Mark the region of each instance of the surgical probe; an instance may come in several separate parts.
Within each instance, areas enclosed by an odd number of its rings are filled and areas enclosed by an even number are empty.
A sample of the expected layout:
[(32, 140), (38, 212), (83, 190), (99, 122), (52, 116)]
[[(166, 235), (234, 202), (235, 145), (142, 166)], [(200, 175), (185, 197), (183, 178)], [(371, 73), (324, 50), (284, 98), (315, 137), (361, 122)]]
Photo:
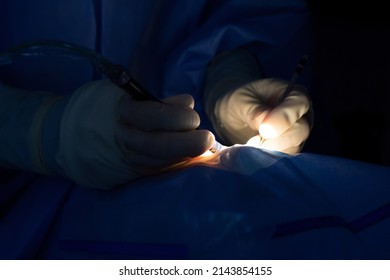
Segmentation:
[[(278, 105), (282, 103), (286, 97), (290, 94), (297, 82), (300, 76), (305, 65), (308, 60), (308, 56), (307, 55), (303, 55), (298, 64), (290, 79), (290, 80), (285, 90), (278, 100), (278, 103), (275, 105)], [(260, 136), (260, 146), (264, 143), (265, 139), (266, 138)]]
[(279, 104), (288, 96), (296, 84), (300, 76), (305, 65), (308, 60), (308, 56), (307, 55), (303, 55), (303, 56), (300, 60), (290, 80), (286, 89), (283, 94), (279, 100)]
[[(135, 99), (140, 101), (149, 100), (162, 103), (162, 101), (155, 97), (138, 83), (130, 74), (126, 68), (122, 65), (113, 63), (98, 53), (85, 47), (60, 41), (52, 41), (40, 41), (28, 42), (9, 49), (4, 53), (0, 53), (0, 65), (12, 63), (15, 58), (22, 56), (59, 56), (68, 57), (74, 59), (86, 59), (99, 71), (107, 76), (113, 83), (127, 92)], [(214, 153), (222, 150), (225, 146), (215, 141), (210, 151)]]

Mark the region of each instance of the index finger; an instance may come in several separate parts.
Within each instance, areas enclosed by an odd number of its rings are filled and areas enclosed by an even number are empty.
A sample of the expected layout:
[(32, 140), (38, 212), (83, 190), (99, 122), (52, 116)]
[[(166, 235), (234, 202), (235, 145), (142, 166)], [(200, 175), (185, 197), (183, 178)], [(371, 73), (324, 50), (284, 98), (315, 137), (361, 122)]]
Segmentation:
[(181, 99), (175, 103), (172, 99), (170, 103), (161, 103), (153, 101), (136, 101), (125, 95), (121, 101), (119, 110), (122, 122), (129, 124), (146, 131), (162, 130), (179, 131), (185, 131), (194, 129), (198, 127), (200, 123), (200, 116), (191, 108), (191, 104), (183, 105), (176, 103), (184, 101)]

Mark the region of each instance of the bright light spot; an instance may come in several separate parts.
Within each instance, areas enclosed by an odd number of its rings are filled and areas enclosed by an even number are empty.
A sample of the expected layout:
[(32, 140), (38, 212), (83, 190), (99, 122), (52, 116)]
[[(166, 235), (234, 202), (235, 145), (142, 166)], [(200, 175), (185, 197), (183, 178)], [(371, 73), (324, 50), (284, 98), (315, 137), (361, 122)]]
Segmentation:
[(200, 157), (207, 157), (213, 155), (213, 154), (214, 153), (209, 150), (207, 150), (207, 151), (200, 155)]
[(268, 139), (273, 138), (277, 136), (277, 132), (275, 130), (271, 125), (267, 124), (261, 124), (259, 127), (259, 132), (262, 137), (266, 139)]

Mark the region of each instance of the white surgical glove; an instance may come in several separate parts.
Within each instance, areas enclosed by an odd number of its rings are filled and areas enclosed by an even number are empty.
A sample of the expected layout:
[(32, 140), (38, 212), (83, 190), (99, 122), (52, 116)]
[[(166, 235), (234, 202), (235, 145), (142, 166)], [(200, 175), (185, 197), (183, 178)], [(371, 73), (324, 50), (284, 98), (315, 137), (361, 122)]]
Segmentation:
[(254, 57), (244, 50), (235, 50), (220, 57), (210, 66), (206, 84), (206, 97), (213, 106), (206, 105), (208, 114), (218, 135), (228, 144), (247, 144), (266, 149), (289, 153), (296, 153), (300, 151), (305, 141), (308, 137), (311, 130), (310, 119), (306, 117), (312, 107), (307, 96), (305, 88), (301, 86), (295, 86), (289, 95), (279, 104), (279, 100), (287, 86), (289, 82), (278, 79), (259, 79), (261, 75)]
[(57, 161), (68, 177), (84, 186), (103, 188), (107, 188), (130, 181), (144, 175), (160, 172), (174, 165), (186, 162), (189, 158), (197, 156), (209, 149), (213, 143), (214, 137), (209, 131), (201, 130), (194, 130), (200, 125), (200, 119), (198, 115), (193, 109), (194, 101), (190, 95), (182, 95), (165, 99), (161, 103), (153, 101), (135, 101), (125, 92), (108, 81), (99, 81), (90, 83), (82, 87), (74, 93), (65, 110), (61, 123), (59, 151), (57, 157)]
[(210, 148), (215, 140), (213, 134), (205, 130), (194, 130), (199, 126), (200, 118), (193, 109), (195, 100), (189, 95), (180, 95), (164, 99), (162, 103), (154, 101), (135, 101), (125, 92), (107, 80), (87, 83), (70, 96), (59, 96), (46, 92), (34, 92), (22, 90), (0, 84), (0, 166), (26, 170), (45, 174), (66, 176), (82, 186), (106, 189), (131, 181), (139, 177), (164, 171), (171, 168), (183, 165)]

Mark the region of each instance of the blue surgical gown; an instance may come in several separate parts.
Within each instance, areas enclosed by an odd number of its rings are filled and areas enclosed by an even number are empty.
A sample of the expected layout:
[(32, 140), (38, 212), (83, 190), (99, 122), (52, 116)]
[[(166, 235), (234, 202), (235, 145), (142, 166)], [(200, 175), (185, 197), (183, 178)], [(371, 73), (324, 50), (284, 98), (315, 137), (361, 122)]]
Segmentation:
[[(216, 166), (200, 165), (138, 180), (108, 192), (81, 188), (65, 178), (44, 176), (25, 172), (0, 169), (0, 258), (87, 259), (352, 259), (390, 258), (390, 245), (387, 240), (390, 235), (390, 168), (338, 158), (312, 154), (286, 155), (243, 146), (236, 146), (221, 153), (220, 163)], [(206, 67), (218, 53), (243, 46), (249, 49), (256, 55), (265, 76), (288, 79), (298, 60), (305, 53), (310, 53), (310, 18), (304, 1), (296, 0), (253, 1), (247, 0), (156, 1), (152, 0), (116, 1), (103, 0), (89, 1), (67, 0), (14, 0), (0, 2), (0, 46), (2, 50), (24, 41), (41, 40), (60, 40), (79, 44), (98, 51), (115, 62), (127, 65), (133, 74), (143, 85), (157, 96), (167, 96), (187, 92), (194, 96), (205, 127), (209, 125), (202, 109), (202, 89)], [(48, 90), (61, 94), (68, 94), (88, 80), (101, 78), (84, 62), (52, 57), (40, 57), (21, 60), (0, 70), (2, 82), (23, 88)], [(310, 87), (308, 74), (304, 74), (301, 82)]]

